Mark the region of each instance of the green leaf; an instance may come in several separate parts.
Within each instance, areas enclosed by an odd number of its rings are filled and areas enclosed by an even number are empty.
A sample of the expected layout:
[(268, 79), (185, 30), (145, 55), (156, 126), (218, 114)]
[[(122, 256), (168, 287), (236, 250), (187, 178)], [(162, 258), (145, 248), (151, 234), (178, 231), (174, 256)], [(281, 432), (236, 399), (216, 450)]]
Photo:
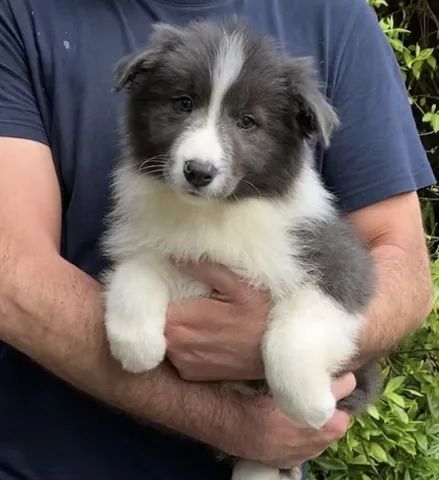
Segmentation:
[(352, 429), (349, 429), (347, 433), (345, 438), (346, 440), (346, 445), (349, 451), (352, 452), (359, 444), (359, 443), (358, 439), (354, 437), (354, 433)]
[(317, 459), (316, 458), (315, 463), (316, 463), (324, 469), (328, 471), (333, 471), (331, 470), (340, 471), (346, 471), (347, 469), (347, 465), (340, 460), (333, 458), (327, 458), (321, 457)]
[(431, 57), (434, 51), (433, 49), (429, 48), (428, 48), (420, 51), (416, 56), (417, 60), (421, 60), (424, 61)]
[(427, 430), (430, 435), (435, 435), (439, 434), (439, 423), (437, 424), (435, 424), (428, 428), (428, 430)]
[(419, 446), (422, 450), (427, 451), (428, 449), (428, 443), (427, 438), (426, 436), (419, 432), (415, 432), (414, 435), (415, 438)]
[(417, 454), (416, 447), (413, 439), (404, 439), (404, 441), (401, 441), (400, 444), (400, 448), (401, 448), (411, 455), (414, 456)]
[(371, 456), (380, 462), (388, 463), (388, 457), (386, 452), (385, 451), (379, 444), (375, 443), (371, 443), (368, 448), (370, 455)]
[(367, 465), (370, 463), (366, 456), (364, 454), (360, 454), (352, 459), (350, 462), (350, 464), (355, 465)]
[(395, 51), (401, 52), (404, 50), (404, 46), (401, 40), (400, 40), (396, 38), (390, 38), (389, 41)]
[(414, 59), (411, 55), (408, 50), (404, 50), (403, 53), (403, 57), (406, 65), (410, 68), (411, 68), (412, 63), (414, 60)]
[(404, 376), (396, 376), (398, 377), (391, 378), (388, 382), (386, 386), (384, 391), (384, 395), (386, 395), (393, 392), (402, 386), (406, 380)]
[(416, 396), (422, 398), (424, 397), (424, 395), (415, 390), (411, 389), (406, 389), (406, 391), (410, 393), (414, 396)]
[(377, 420), (381, 419), (380, 418), (379, 412), (378, 412), (377, 408), (373, 405), (369, 405), (367, 408), (367, 412), (369, 415)]
[(421, 70), (423, 65), (423, 61), (415, 60), (413, 64), (412, 65), (412, 71), (416, 79), (418, 79), (420, 78)]
[(389, 393), (387, 394), (387, 398), (388, 398), (397, 405), (403, 408), (405, 407), (405, 403), (404, 398), (399, 395), (395, 393)]
[(425, 123), (429, 123), (431, 121), (433, 114), (430, 112), (427, 113), (423, 115), (425, 116), (422, 117), (422, 121)]
[(437, 68), (437, 62), (436, 58), (432, 55), (428, 58), (427, 57), (427, 62), (433, 70), (436, 70)]
[(391, 404), (391, 409), (404, 424), (408, 424), (409, 423), (409, 419), (407, 413), (401, 408), (394, 404)]

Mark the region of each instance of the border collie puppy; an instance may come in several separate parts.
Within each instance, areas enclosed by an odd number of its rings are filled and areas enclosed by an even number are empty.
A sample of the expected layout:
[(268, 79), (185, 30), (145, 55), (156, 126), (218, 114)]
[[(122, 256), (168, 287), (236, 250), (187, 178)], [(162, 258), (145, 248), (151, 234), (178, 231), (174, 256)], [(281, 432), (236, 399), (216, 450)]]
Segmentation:
[[(318, 429), (331, 417), (337, 404), (331, 391), (331, 381), (355, 354), (364, 311), (373, 290), (372, 262), (349, 224), (338, 214), (313, 165), (313, 148), (317, 140), (327, 147), (339, 119), (322, 94), (310, 59), (283, 58), (271, 39), (253, 36), (245, 27), (202, 22), (179, 28), (157, 24), (147, 49), (122, 60), (117, 69), (117, 89), (128, 89), (122, 160), (114, 173), (114, 206), (104, 244), (113, 266), (106, 276), (106, 329), (112, 354), (130, 372), (145, 372), (159, 365), (166, 355), (165, 325), (168, 302), (210, 294), (209, 287), (182, 274), (169, 260), (193, 261), (208, 260), (223, 264), (255, 286), (270, 290), (274, 304), (262, 347), (266, 381), (279, 408), (290, 417)], [(237, 461), (233, 480), (274, 480), (290, 474), (252, 462)], [(344, 406), (353, 410), (373, 397), (375, 370), (367, 369), (359, 380), (360, 387)]]

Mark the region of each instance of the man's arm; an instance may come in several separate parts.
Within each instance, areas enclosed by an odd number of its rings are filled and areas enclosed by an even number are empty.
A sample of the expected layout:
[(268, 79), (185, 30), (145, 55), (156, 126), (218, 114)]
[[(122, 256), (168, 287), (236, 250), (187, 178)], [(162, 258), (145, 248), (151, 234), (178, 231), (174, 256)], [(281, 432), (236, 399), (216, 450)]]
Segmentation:
[[(59, 189), (50, 151), (46, 146), (29, 140), (0, 138), (0, 275), (0, 338), (78, 388), (111, 405), (127, 412), (143, 421), (154, 422), (217, 447), (231, 454), (286, 467), (294, 465), (321, 452), (334, 440), (345, 433), (349, 419), (346, 414), (339, 411), (320, 433), (295, 424), (275, 409), (270, 398), (257, 400), (228, 395), (212, 386), (183, 382), (167, 364), (146, 375), (133, 375), (123, 371), (109, 354), (103, 328), (103, 311), (100, 284), (59, 256), (61, 206)], [(353, 379), (348, 377), (333, 386), (338, 399), (347, 396), (354, 387)]]
[[(0, 337), (75, 386), (104, 401), (148, 420), (152, 420), (184, 433), (198, 437), (207, 436), (204, 440), (216, 443), (215, 437), (209, 438), (210, 427), (202, 424), (210, 419), (217, 429), (221, 427), (218, 417), (227, 422), (220, 399), (212, 389), (202, 388), (181, 382), (165, 368), (142, 378), (124, 373), (109, 356), (103, 330), (101, 293), (99, 284), (90, 277), (61, 258), (59, 252), (61, 207), (59, 189), (49, 149), (41, 144), (24, 140), (0, 139), (0, 162), (1, 166), (0, 187), (0, 226)], [(200, 425), (201, 409), (212, 409)], [(182, 404), (186, 406), (186, 415), (176, 415)]]
[(432, 305), (432, 282), (419, 202), (417, 194), (413, 192), (396, 196), (351, 213), (348, 217), (370, 249), (375, 262), (377, 282), (376, 291), (367, 313), (365, 327), (362, 337), (359, 362), (382, 354), (394, 348), (411, 332), (418, 327), (431, 311)]

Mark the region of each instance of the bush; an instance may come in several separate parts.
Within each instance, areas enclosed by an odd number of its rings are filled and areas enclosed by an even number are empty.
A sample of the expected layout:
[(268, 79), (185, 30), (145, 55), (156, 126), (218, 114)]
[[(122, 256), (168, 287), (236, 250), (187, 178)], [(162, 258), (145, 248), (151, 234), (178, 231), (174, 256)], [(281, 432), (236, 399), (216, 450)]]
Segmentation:
[(439, 367), (438, 359), (439, 342), (439, 259), (433, 263), (433, 271), (437, 293), (434, 310), (423, 328), (405, 342), (399, 353), (390, 356), (382, 370), (387, 383), (379, 401), (362, 415), (353, 421), (353, 425), (344, 439), (334, 445), (312, 465), (311, 479), (348, 480), (437, 480), (439, 476)]
[[(352, 422), (351, 428), (344, 439), (330, 447), (326, 453), (311, 464), (310, 480), (439, 480), (439, 265), (439, 238), (436, 234), (436, 226), (438, 219), (438, 190), (433, 188), (422, 194), (423, 210), (428, 242), (432, 256), (432, 271), (435, 287), (435, 308), (422, 328), (405, 341), (399, 352), (390, 356), (383, 364), (383, 375), (385, 379), (385, 389), (377, 404)], [(434, 170), (439, 174), (439, 84), (437, 60), (439, 56), (439, 20), (429, 0), (406, 0), (387, 4), (384, 0), (368, 0), (377, 11), (381, 26), (394, 50), (409, 92), (409, 97), (424, 145)]]

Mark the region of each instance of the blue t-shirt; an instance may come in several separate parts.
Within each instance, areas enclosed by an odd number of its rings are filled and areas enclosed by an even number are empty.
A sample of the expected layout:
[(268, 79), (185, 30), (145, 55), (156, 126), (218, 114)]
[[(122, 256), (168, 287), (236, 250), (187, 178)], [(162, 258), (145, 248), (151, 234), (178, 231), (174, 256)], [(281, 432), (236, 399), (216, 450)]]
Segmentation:
[[(114, 65), (122, 56), (146, 43), (153, 22), (161, 21), (182, 24), (196, 18), (238, 15), (258, 32), (270, 34), (278, 39), (285, 52), (291, 55), (315, 57), (328, 96), (340, 114), (342, 124), (328, 152), (317, 151), (316, 161), (326, 185), (337, 195), (343, 209), (351, 211), (403, 192), (412, 191), (431, 184), (434, 180), (419, 139), (396, 62), (373, 13), (362, 0), (0, 0), (0, 135), (32, 139), (50, 146), (61, 186), (63, 203), (62, 256), (90, 274), (97, 276), (104, 264), (97, 247), (108, 202), (108, 174), (118, 154), (117, 128), (123, 97), (112, 92)], [(106, 407), (76, 391), (6, 345), (0, 343), (0, 480), (224, 480), (229, 478), (228, 468), (218, 465), (209, 449), (194, 442), (154, 430)]]

